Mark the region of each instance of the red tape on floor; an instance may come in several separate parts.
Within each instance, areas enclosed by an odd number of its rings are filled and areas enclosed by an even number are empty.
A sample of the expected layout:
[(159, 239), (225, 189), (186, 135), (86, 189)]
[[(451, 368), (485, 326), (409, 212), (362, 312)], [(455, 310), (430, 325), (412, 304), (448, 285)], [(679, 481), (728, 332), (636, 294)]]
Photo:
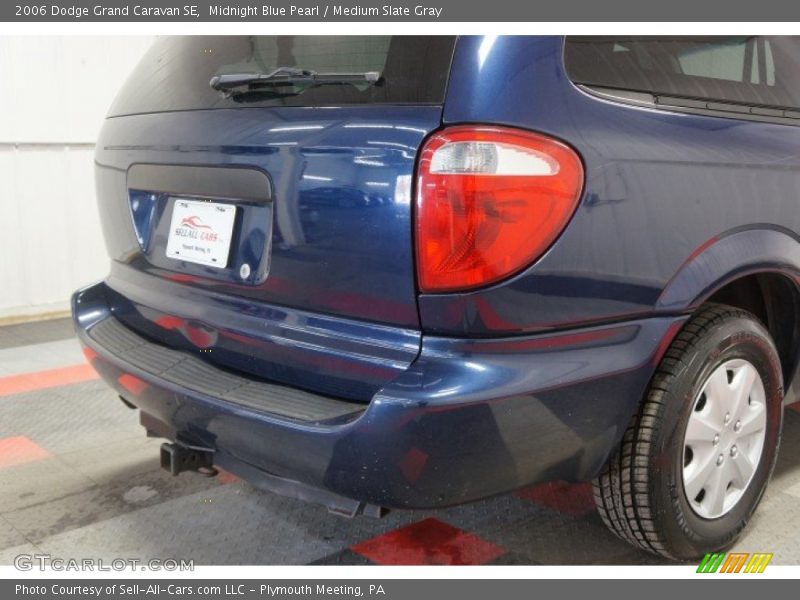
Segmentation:
[(0, 439), (0, 469), (11, 467), (48, 458), (52, 455), (46, 450), (25, 436), (15, 436)]
[(433, 518), (428, 518), (377, 537), (351, 546), (350, 550), (359, 554), (380, 565), (473, 565), (484, 564), (504, 554), (506, 550), (475, 535)]
[(84, 364), (10, 376), (0, 377), (0, 397), (83, 382), (97, 379), (98, 375), (91, 365), (85, 364)]

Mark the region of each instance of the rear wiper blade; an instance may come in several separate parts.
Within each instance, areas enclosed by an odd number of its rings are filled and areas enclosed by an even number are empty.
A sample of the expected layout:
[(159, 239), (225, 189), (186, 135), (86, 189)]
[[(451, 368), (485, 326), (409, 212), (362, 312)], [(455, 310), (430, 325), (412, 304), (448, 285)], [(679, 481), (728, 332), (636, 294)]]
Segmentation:
[(261, 86), (280, 85), (289, 85), (299, 83), (315, 85), (323, 84), (356, 83), (365, 83), (376, 84), (380, 79), (381, 73), (374, 71), (355, 73), (320, 73), (310, 70), (291, 67), (280, 67), (268, 73), (233, 73), (216, 75), (211, 78), (209, 84), (213, 89), (224, 92), (228, 96), (240, 88), (246, 88), (250, 89)]

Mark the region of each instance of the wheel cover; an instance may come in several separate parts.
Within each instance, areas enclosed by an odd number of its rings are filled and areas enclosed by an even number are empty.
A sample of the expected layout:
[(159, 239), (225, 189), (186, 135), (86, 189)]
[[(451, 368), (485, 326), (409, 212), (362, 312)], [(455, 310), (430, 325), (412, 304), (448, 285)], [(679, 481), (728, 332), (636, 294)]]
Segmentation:
[(741, 358), (726, 362), (715, 369), (706, 380), (694, 402), (684, 435), (682, 476), (685, 495), (693, 511), (699, 516), (706, 519), (718, 518), (728, 513), (740, 500), (757, 470), (765, 442), (767, 417), (766, 392), (761, 376), (751, 363)]

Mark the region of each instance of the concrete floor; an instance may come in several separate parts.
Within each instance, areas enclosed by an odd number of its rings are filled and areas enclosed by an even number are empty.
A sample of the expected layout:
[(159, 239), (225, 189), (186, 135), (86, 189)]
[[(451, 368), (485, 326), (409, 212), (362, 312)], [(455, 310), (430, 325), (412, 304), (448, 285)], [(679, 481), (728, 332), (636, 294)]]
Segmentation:
[[(18, 553), (46, 553), (63, 558), (182, 558), (205, 564), (662, 564), (663, 560), (631, 548), (608, 532), (594, 511), (589, 486), (554, 483), (460, 507), (421, 513), (396, 511), (380, 521), (362, 517), (350, 520), (328, 514), (324, 508), (262, 492), (226, 473), (211, 479), (190, 472), (174, 478), (158, 467), (159, 440), (145, 438), (137, 413), (126, 409), (85, 363), (67, 319), (0, 328), (0, 564), (10, 564)], [(775, 553), (773, 564), (800, 564), (800, 412), (788, 409), (778, 467), (768, 493), (736, 551)]]

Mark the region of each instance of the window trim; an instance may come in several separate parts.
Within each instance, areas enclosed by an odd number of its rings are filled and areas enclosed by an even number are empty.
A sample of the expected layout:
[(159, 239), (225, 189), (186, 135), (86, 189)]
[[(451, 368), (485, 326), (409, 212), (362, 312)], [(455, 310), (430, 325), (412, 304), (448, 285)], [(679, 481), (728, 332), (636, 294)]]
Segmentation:
[(568, 81), (579, 90), (591, 96), (615, 103), (676, 113), (770, 123), (800, 127), (800, 108), (735, 102), (706, 98), (683, 96), (625, 88), (616, 88), (579, 82), (570, 77), (566, 62), (566, 52), (569, 36), (562, 36), (561, 64)]
[(610, 101), (628, 105), (681, 113), (778, 124), (794, 126), (800, 126), (800, 110), (779, 107), (740, 103), (658, 94), (636, 90), (600, 87), (573, 82), (576, 87), (589, 95)]

